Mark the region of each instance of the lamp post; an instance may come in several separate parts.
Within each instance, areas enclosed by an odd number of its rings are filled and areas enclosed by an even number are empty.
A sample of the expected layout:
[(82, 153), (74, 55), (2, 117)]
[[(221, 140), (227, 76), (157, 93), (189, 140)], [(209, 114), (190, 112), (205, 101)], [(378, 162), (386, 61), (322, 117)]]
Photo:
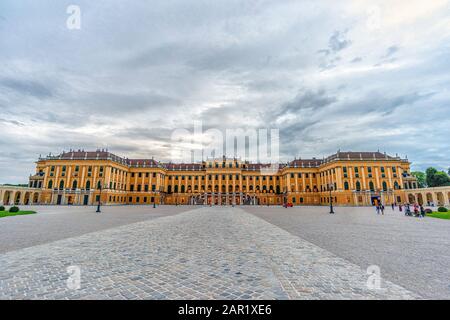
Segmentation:
[(101, 208), (100, 210), (101, 204), (101, 199), (102, 189), (102, 185), (100, 182), (99, 187), (100, 194), (99, 192), (99, 198), (96, 212), (99, 213), (101, 212)]
[(329, 184), (330, 195), (329, 200), (330, 198), (330, 212), (328, 213), (333, 214), (335, 213), (333, 209), (333, 202), (332, 195), (333, 185), (331, 184)]

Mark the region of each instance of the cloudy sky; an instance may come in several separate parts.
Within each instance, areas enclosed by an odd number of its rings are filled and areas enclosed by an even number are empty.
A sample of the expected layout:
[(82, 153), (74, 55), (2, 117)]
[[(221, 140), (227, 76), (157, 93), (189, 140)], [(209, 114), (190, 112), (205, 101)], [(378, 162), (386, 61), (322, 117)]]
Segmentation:
[[(106, 1), (2, 0), (0, 6), (0, 183), (23, 183), (34, 169), (34, 162), (40, 154), (58, 153), (63, 150), (107, 148), (118, 155), (132, 157), (153, 157), (163, 160), (170, 159), (171, 133), (178, 128), (192, 129), (194, 120), (202, 121), (204, 128), (280, 128), (282, 159), (328, 156), (337, 150), (370, 151), (378, 150), (409, 157), (415, 170), (431, 166), (449, 168), (450, 105), (450, 3), (444, 0), (329, 1), (249, 0), (245, 1), (225, 0)], [(81, 10), (81, 29), (67, 29), (67, 6), (77, 4)]]

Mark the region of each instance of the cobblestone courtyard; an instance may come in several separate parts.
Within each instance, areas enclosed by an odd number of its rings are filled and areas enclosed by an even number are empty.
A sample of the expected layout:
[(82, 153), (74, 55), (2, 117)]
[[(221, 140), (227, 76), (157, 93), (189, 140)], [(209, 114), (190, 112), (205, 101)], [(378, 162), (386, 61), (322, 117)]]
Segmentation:
[[(448, 221), (425, 219), (420, 221), (391, 215), (374, 217), (366, 208), (339, 208), (340, 213), (330, 218), (323, 207), (290, 209), (258, 207), (249, 208), (213, 207), (168, 207), (154, 209), (147, 207), (107, 207), (101, 215), (85, 212), (86, 208), (51, 207), (41, 209), (38, 215), (2, 218), (0, 224), (2, 231), (0, 235), (0, 299), (320, 299), (407, 299), (428, 297), (428, 291), (412, 286), (402, 278), (384, 277), (385, 265), (381, 265), (381, 289), (371, 291), (367, 286), (367, 261), (355, 259), (343, 249), (344, 240), (350, 242), (347, 250), (357, 257), (364, 254), (375, 257), (371, 264), (378, 264), (377, 257), (385, 255), (385, 260), (398, 259), (393, 251), (379, 246), (378, 238), (387, 238), (386, 242), (401, 241), (401, 234), (423, 229), (431, 233), (431, 241), (424, 239), (416, 258), (429, 263), (425, 246), (434, 254), (449, 243), (448, 235), (450, 226)], [(80, 290), (68, 289), (67, 282), (69, 275), (66, 269), (71, 266), (79, 267), (81, 271)], [(448, 270), (449, 254), (445, 248), (440, 256), (432, 258), (437, 280), (442, 276), (440, 268), (444, 265)], [(365, 234), (375, 254), (355, 249), (355, 242), (361, 241), (361, 234)], [(345, 239), (332, 248), (327, 241), (321, 243), (314, 238), (319, 233), (327, 240), (340, 235)], [(439, 292), (449, 284), (447, 278), (441, 287), (435, 286), (436, 297), (450, 297), (447, 291)], [(442, 238), (433, 236), (444, 231), (448, 234)], [(415, 276), (419, 278), (422, 273), (419, 269)], [(411, 227), (412, 222), (419, 227)]]

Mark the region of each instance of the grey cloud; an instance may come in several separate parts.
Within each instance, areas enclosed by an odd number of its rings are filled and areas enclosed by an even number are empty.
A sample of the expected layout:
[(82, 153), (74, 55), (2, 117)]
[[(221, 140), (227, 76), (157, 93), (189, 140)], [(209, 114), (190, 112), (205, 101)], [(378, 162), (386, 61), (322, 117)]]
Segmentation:
[(336, 99), (338, 98), (328, 95), (324, 89), (320, 89), (315, 91), (308, 90), (301, 92), (291, 101), (284, 103), (275, 113), (275, 118), (291, 113), (296, 114), (296, 113), (306, 109), (311, 109), (318, 110), (330, 105), (338, 100)]
[(351, 40), (346, 39), (346, 32), (335, 31), (329, 40), (329, 46), (330, 50), (334, 53), (342, 50), (346, 48), (351, 44)]
[(24, 124), (22, 122), (14, 120), (11, 120), (0, 118), (0, 122), (7, 124), (13, 124), (13, 125), (22, 127), (26, 124)]
[(0, 78), (0, 86), (13, 90), (19, 94), (30, 95), (40, 99), (47, 98), (53, 96), (53, 92), (50, 88), (43, 84), (32, 80), (22, 80), (10, 78)]
[(396, 53), (399, 49), (399, 47), (395, 46), (390, 46), (386, 51), (386, 55), (385, 53), (384, 58), (386, 58), (391, 56)]

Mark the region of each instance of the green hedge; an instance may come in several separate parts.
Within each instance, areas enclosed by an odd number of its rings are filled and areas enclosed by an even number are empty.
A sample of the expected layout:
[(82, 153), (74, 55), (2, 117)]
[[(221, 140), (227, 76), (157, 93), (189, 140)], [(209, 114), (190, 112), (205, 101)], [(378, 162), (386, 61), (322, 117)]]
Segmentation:
[(9, 211), (11, 213), (19, 212), (19, 207), (15, 206), (14, 206), (10, 208)]
[(438, 210), (438, 212), (447, 212), (448, 211), (447, 208), (443, 207), (439, 207)]
[(5, 211), (5, 207), (4, 206), (0, 206), (0, 211)]

